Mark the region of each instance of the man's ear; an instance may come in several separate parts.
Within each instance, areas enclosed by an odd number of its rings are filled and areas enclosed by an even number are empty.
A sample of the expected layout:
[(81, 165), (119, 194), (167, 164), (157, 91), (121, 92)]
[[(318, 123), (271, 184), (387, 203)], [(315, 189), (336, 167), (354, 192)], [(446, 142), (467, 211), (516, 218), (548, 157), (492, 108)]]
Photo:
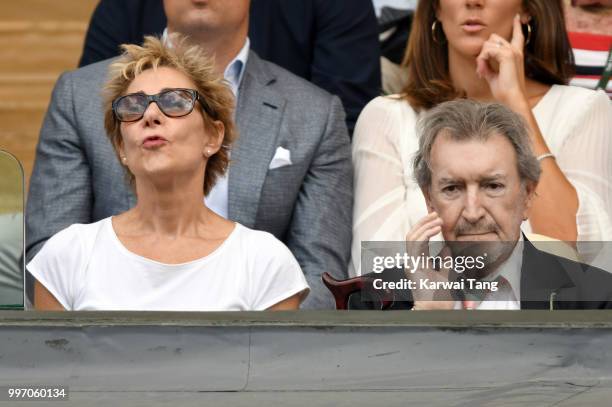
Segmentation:
[(207, 151), (210, 151), (211, 155), (216, 153), (221, 147), (223, 143), (225, 131), (224, 123), (218, 120), (214, 120), (211, 125), (213, 131), (211, 133), (205, 147)]
[(525, 195), (525, 202), (523, 214), (523, 220), (527, 220), (529, 217), (530, 210), (532, 206), (533, 201), (536, 197), (536, 193), (537, 183), (532, 181), (526, 181), (524, 185), (526, 197)]
[(430, 187), (420, 187), (424, 197), (425, 197), (426, 204), (428, 211), (428, 213), (431, 213), (435, 211), (433, 204), (431, 200)]

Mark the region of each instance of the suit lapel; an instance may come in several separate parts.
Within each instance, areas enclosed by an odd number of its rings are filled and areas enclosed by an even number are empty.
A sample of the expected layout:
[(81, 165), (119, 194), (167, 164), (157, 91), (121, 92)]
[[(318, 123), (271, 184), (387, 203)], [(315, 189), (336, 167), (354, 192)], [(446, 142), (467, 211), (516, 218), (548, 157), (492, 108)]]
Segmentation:
[(285, 99), (270, 88), (275, 81), (274, 76), (270, 74), (263, 63), (254, 53), (250, 51), (239, 91), (236, 113), (236, 119), (239, 131), (239, 136), (231, 151), (231, 160), (229, 170), (228, 191), (228, 211), (229, 218), (251, 228), (255, 226), (258, 207), (263, 184), (267, 173), (269, 164), (275, 153), (285, 103)]
[(555, 256), (542, 252), (537, 249), (525, 238), (523, 257), (523, 263), (521, 269), (521, 309), (549, 309), (551, 301), (556, 302), (560, 300), (569, 301), (575, 297), (575, 285)]

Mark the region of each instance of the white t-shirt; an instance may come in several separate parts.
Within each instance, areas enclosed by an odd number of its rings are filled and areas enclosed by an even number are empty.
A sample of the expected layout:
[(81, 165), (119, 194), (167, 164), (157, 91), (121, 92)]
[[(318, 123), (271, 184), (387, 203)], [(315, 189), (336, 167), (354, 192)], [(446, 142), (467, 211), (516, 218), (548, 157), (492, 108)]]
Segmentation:
[(54, 235), (28, 265), (28, 271), (68, 310), (112, 310), (215, 311), (264, 310), (277, 303), (309, 288), (299, 265), (287, 247), (272, 235), (266, 232), (252, 230), (237, 224), (228, 238), (212, 253), (202, 258), (182, 264), (165, 264), (131, 253), (122, 243), (115, 234), (110, 217), (92, 224), (75, 224)]

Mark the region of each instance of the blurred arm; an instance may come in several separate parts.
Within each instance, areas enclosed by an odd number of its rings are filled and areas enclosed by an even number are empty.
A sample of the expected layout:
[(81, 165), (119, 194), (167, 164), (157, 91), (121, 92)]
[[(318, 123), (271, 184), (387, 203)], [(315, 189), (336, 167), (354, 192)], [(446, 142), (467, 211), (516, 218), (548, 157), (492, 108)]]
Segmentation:
[(88, 159), (83, 149), (76, 124), (71, 76), (69, 72), (60, 77), (54, 89), (49, 107), (42, 125), (36, 152), (35, 164), (31, 178), (27, 202), (26, 231), (26, 253), (28, 261), (32, 259), (46, 241), (57, 232), (74, 223), (87, 223), (91, 222), (92, 200), (92, 192), (90, 168)]

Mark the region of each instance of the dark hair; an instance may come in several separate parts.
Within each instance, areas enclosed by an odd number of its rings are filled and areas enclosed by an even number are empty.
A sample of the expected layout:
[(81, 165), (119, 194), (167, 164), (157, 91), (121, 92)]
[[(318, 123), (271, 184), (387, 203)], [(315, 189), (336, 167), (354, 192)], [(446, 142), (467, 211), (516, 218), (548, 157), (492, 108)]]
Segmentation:
[[(439, 0), (419, 1), (415, 12), (406, 52), (402, 65), (408, 70), (407, 80), (401, 95), (415, 110), (428, 109), (442, 102), (465, 96), (461, 94), (454, 88), (449, 76), (448, 49), (439, 23), (435, 32), (437, 39), (433, 38), (431, 29), (436, 17), (436, 11), (439, 6)], [(530, 40), (524, 49), (526, 77), (545, 84), (567, 84), (573, 75), (574, 69), (573, 55), (565, 27), (562, 0), (523, 0), (523, 9), (532, 16), (530, 23), (532, 32)]]

